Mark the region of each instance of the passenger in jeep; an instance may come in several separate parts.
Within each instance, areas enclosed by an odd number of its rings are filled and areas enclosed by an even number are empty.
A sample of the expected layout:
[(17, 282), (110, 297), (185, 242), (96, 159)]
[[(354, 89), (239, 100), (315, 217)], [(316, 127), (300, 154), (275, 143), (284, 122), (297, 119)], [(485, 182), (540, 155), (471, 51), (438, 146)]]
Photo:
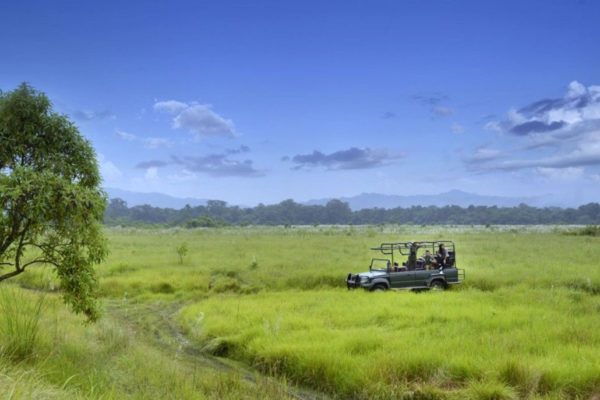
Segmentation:
[(423, 258), (424, 264), (426, 269), (431, 269), (435, 260), (433, 256), (429, 250), (426, 250), (425, 253), (422, 258)]
[(448, 255), (448, 253), (446, 249), (445, 248), (443, 243), (442, 242), (439, 246), (438, 251), (435, 258), (437, 262), (438, 266), (445, 268)]

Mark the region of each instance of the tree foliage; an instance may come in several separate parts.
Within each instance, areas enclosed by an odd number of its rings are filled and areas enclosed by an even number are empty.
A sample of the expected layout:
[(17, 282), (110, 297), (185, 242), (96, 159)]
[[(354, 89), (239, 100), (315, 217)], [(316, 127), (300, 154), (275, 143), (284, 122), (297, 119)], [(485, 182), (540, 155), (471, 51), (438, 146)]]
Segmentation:
[(108, 250), (100, 227), (105, 208), (106, 198), (100, 187), (101, 182), (94, 150), (88, 141), (82, 137), (74, 124), (68, 118), (53, 111), (50, 101), (45, 95), (25, 83), (12, 92), (0, 93), (0, 281), (19, 275), (35, 265), (52, 265), (59, 279), (65, 302), (69, 304), (76, 313), (84, 313), (91, 321), (99, 317), (96, 302), (97, 282), (93, 266), (105, 258)]
[(112, 199), (105, 215), (105, 222), (110, 225), (156, 224), (172, 226), (199, 227), (216, 227), (229, 224), (238, 225), (270, 225), (367, 224), (457, 224), (500, 224), (600, 224), (600, 203), (591, 203), (575, 208), (539, 208), (522, 205), (514, 207), (478, 206), (461, 207), (455, 206), (436, 207), (432, 206), (426, 207), (418, 206), (392, 209), (374, 208), (352, 211), (347, 203), (332, 199), (325, 205), (303, 205), (290, 200), (271, 205), (259, 205), (252, 208), (241, 208), (237, 206), (228, 206), (223, 202), (209, 201), (206, 206), (186, 207), (180, 210), (152, 207), (148, 205), (129, 207), (122, 199)]

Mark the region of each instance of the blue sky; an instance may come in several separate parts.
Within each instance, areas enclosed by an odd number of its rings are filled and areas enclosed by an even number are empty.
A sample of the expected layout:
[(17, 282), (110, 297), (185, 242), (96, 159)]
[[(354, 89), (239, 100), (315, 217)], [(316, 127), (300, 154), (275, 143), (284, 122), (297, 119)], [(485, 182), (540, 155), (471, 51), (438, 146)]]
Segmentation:
[(364, 192), (392, 194), (431, 194), (457, 189), (488, 195), (525, 196), (547, 195), (548, 203), (579, 204), (600, 198), (600, 1), (487, 2), (477, 1), (377, 1), (283, 2), (279, 1), (159, 2), (9, 2), (0, 3), (0, 89), (7, 91), (26, 81), (48, 94), (57, 110), (70, 116), (96, 148), (106, 186), (141, 192), (161, 192), (175, 196), (220, 199), (237, 204), (274, 203), (291, 197), (297, 200), (355, 195)]

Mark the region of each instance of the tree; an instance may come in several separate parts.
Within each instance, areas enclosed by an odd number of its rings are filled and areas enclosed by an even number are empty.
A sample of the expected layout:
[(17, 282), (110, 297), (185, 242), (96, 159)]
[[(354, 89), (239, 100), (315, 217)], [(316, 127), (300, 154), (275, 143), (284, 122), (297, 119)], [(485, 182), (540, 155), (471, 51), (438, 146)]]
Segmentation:
[(187, 243), (183, 243), (175, 248), (178, 255), (180, 264), (183, 264), (183, 260), (185, 256), (186, 256), (188, 252), (188, 248)]
[(27, 84), (23, 84), (11, 92), (0, 93), (0, 282), (18, 275), (36, 265), (51, 265), (58, 276), (64, 300), (77, 313), (83, 313), (92, 321), (97, 319), (97, 281), (93, 267), (105, 258), (107, 250), (101, 224), (106, 202), (106, 196), (100, 187), (101, 180), (94, 150), (88, 141), (82, 137), (75, 125), (65, 116), (54, 112), (48, 98)]

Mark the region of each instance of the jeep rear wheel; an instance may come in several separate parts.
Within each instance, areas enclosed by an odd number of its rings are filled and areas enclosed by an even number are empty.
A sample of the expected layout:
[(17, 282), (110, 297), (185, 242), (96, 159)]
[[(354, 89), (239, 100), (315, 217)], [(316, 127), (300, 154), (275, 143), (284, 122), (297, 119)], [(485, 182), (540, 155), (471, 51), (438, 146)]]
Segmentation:
[(383, 284), (380, 284), (382, 283), (374, 285), (371, 289), (371, 291), (385, 291), (387, 290), (387, 286)]
[(447, 286), (446, 287), (446, 283), (442, 280), (441, 280), (438, 279), (431, 282), (430, 285), (431, 290), (445, 290)]

